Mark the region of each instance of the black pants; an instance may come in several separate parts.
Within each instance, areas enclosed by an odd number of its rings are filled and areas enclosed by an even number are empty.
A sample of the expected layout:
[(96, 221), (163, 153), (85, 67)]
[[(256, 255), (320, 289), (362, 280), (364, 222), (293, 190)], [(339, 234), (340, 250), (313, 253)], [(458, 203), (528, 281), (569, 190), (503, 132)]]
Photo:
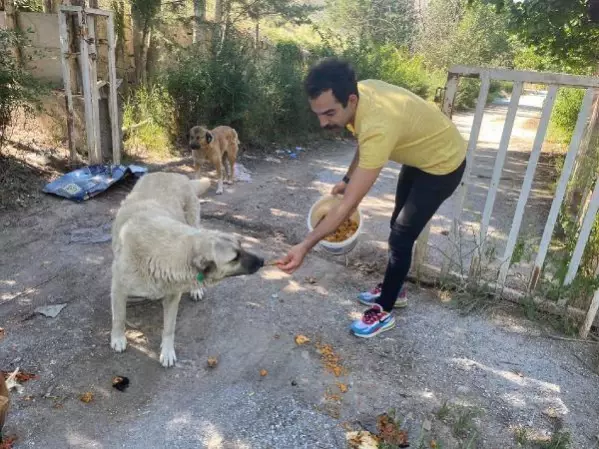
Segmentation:
[(413, 167), (402, 166), (398, 179), (394, 210), (391, 220), (391, 231), (389, 239), (389, 259), (382, 287), (381, 295), (377, 302), (386, 311), (391, 311), (396, 301), (410, 268), (414, 243), (423, 229), (444, 201), (451, 196), (460, 183), (466, 166), (465, 160), (456, 170), (446, 175), (432, 175)]

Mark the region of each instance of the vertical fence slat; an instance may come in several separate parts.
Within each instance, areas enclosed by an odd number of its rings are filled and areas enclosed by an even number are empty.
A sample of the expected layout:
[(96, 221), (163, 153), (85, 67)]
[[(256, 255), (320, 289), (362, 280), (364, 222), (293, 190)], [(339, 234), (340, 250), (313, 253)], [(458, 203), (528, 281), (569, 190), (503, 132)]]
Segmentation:
[(113, 164), (120, 164), (121, 154), (120, 129), (117, 95), (117, 88), (116, 65), (115, 57), (116, 39), (114, 27), (114, 14), (110, 12), (107, 19), (108, 56), (109, 76), (109, 109), (111, 124), (112, 147), (113, 157)]
[(592, 230), (596, 217), (597, 212), (599, 209), (599, 178), (596, 182), (590, 201), (585, 214), (574, 251), (568, 267), (567, 273), (564, 279), (564, 285), (570, 285), (576, 276), (584, 251)]
[(97, 62), (98, 54), (96, 36), (96, 19), (92, 14), (88, 14), (87, 8), (84, 12), (86, 16), (88, 36), (90, 42), (88, 48), (90, 52), (89, 63), (90, 83), (93, 125), (94, 129), (95, 148), (94, 157), (95, 163), (99, 164), (103, 162), (103, 158), (101, 142), (101, 138), (99, 114), (99, 95), (97, 71)]
[(523, 87), (523, 82), (514, 82), (512, 94), (496, 158), (494, 168), (484, 209), (480, 227), (478, 246), (480, 255), (484, 253), (484, 245), (489, 224), (496, 197), (501, 175), (507, 154), (512, 131), (518, 108), (519, 101)]
[(61, 67), (64, 84), (67, 114), (67, 137), (69, 149), (69, 154), (70, 162), (72, 163), (76, 161), (77, 157), (74, 139), (74, 112), (70, 71), (67, 58), (73, 57), (70, 54), (69, 37), (67, 23), (67, 12), (59, 10), (58, 14), (61, 51)]
[(444, 275), (448, 273), (456, 253), (456, 245), (460, 245), (460, 239), (459, 237), (461, 216), (467, 191), (467, 187), (469, 180), (479, 136), (490, 87), (490, 78), (487, 74), (483, 74), (481, 78), (481, 84), (467, 148), (466, 157), (466, 167), (460, 184), (454, 197), (453, 216), (449, 238), (453, 241), (447, 257), (443, 263), (442, 272)]
[(529, 196), (538, 162), (557, 94), (558, 86), (552, 84), (548, 90), (547, 96), (542, 111), (530, 158), (529, 159), (522, 187), (516, 208), (512, 225), (508, 238), (504, 254), (501, 260), (501, 264), (498, 281), (499, 285), (503, 286), (507, 277), (513, 252), (516, 245), (519, 232), (526, 204)]
[(95, 159), (97, 153), (94, 123), (90, 78), (89, 50), (87, 40), (88, 36), (86, 20), (83, 12), (80, 8), (77, 12), (78, 24), (80, 31), (80, 66), (82, 77), (84, 100), (85, 126), (87, 141), (89, 161), (92, 164), (101, 163)]
[(567, 186), (586, 126), (586, 123), (591, 111), (593, 96), (593, 87), (586, 90), (571, 142), (564, 163), (555, 194), (543, 234), (531, 276), (528, 288), (530, 292), (536, 288), (550, 243), (553, 232), (560, 210), (563, 201)]
[(593, 299), (590, 306), (588, 311), (584, 322), (581, 326), (579, 334), (582, 339), (586, 339), (594, 321), (597, 313), (599, 309), (599, 288), (594, 294)]

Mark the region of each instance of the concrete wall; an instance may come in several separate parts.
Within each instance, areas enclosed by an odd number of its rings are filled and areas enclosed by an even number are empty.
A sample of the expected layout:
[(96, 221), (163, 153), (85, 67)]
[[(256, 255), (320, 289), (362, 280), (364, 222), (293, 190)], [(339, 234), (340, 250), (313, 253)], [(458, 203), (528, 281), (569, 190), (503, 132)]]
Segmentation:
[(18, 25), (20, 30), (22, 30), (29, 41), (29, 45), (22, 48), (23, 61), (25, 62), (27, 70), (35, 77), (41, 80), (47, 81), (57, 85), (62, 85), (62, 73), (60, 55), (60, 43), (58, 27), (58, 14), (51, 14), (24, 12), (19, 12), (18, 16)]

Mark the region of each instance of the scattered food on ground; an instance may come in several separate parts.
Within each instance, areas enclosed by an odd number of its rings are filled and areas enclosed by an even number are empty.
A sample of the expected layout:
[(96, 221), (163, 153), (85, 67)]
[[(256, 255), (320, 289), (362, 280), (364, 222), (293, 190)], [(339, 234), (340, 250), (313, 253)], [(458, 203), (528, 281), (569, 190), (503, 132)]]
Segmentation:
[(379, 448), (379, 443), (378, 438), (374, 435), (367, 431), (354, 431), (346, 433), (346, 440), (348, 444), (349, 449), (375, 449)]
[(303, 335), (300, 334), (295, 337), (295, 343), (298, 345), (302, 345), (310, 342), (310, 339), (307, 337)]
[(348, 390), (348, 386), (345, 384), (338, 382), (337, 381), (337, 385), (341, 393), (346, 393)]
[(79, 396), (79, 398), (82, 402), (86, 403), (90, 403), (94, 398), (94, 397), (93, 393), (88, 391)]
[(260, 376), (264, 377), (268, 375), (268, 371), (265, 369), (261, 369), (260, 372)]
[(345, 373), (345, 368), (341, 364), (341, 360), (339, 356), (335, 353), (331, 345), (318, 343), (316, 346), (319, 353), (320, 353), (326, 370), (331, 373), (338, 377)]
[(218, 362), (218, 361), (217, 357), (208, 357), (207, 362), (207, 366), (210, 368), (214, 368), (217, 366)]

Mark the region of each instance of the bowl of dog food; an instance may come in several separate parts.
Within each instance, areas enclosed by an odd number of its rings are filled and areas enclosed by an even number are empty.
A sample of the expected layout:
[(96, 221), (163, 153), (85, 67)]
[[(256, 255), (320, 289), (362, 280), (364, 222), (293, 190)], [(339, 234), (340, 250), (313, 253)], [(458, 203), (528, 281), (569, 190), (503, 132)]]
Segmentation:
[[(359, 208), (357, 208), (344, 223), (342, 223), (336, 231), (319, 242), (319, 246), (328, 252), (334, 255), (343, 255), (354, 249), (358, 241), (358, 237), (362, 229), (363, 217)], [(307, 225), (310, 233), (318, 223), (327, 215), (329, 211), (341, 202), (342, 197), (338, 195), (326, 195), (313, 204), (308, 214)]]

